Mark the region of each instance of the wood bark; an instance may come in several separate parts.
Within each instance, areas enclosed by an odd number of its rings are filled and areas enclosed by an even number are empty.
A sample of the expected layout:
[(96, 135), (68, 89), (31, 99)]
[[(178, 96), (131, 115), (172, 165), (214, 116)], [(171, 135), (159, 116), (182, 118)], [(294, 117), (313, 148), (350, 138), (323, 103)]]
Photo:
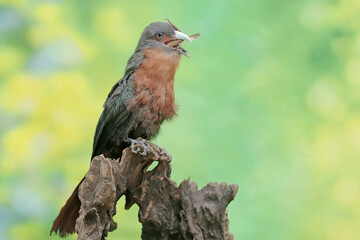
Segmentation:
[[(163, 150), (154, 144), (145, 140), (147, 148), (147, 156), (132, 153), (130, 147), (123, 151), (122, 160), (106, 158), (102, 155), (96, 157), (92, 160), (89, 171), (79, 189), (79, 196), (81, 203), (80, 215), (76, 222), (77, 240), (96, 240), (105, 239), (109, 232), (113, 231), (118, 227), (112, 218), (116, 213), (116, 202), (124, 195), (126, 199), (125, 209), (129, 209), (134, 204), (139, 205), (139, 221), (143, 224), (141, 238), (145, 240), (160, 239), (182, 240), (193, 239), (197, 240), (208, 239), (221, 239), (228, 240), (233, 239), (233, 235), (228, 232), (228, 221), (226, 208), (236, 195), (238, 188), (236, 184), (228, 185), (224, 183), (209, 183), (199, 191), (197, 184), (188, 179), (183, 181), (179, 186), (170, 179), (171, 168), (169, 155), (165, 154)], [(152, 171), (146, 171), (154, 161), (158, 161), (158, 165)], [(143, 145), (138, 144), (135, 148), (142, 151)]]

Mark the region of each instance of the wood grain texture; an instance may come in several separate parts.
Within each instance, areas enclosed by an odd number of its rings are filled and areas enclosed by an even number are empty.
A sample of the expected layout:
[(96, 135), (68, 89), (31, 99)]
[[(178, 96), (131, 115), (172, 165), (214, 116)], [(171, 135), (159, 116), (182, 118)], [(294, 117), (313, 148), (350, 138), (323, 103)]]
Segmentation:
[[(126, 196), (126, 210), (134, 204), (139, 205), (139, 220), (143, 225), (141, 238), (146, 240), (155, 239), (193, 239), (197, 240), (204, 239), (220, 239), (229, 240), (234, 238), (228, 231), (227, 205), (234, 199), (238, 189), (237, 185), (228, 185), (224, 183), (210, 183), (199, 190), (197, 184), (188, 179), (183, 181), (179, 186), (170, 179), (171, 167), (170, 161), (162, 153), (162, 149), (150, 142), (146, 141), (148, 148), (147, 156), (132, 154), (129, 147), (124, 150), (121, 160), (106, 158), (102, 155), (95, 157), (91, 163), (90, 169), (79, 189), (79, 196), (81, 203), (80, 216), (76, 223), (77, 239), (82, 240), (86, 239), (95, 240), (105, 239), (109, 232), (115, 230), (117, 226), (112, 217), (116, 214), (115, 204), (122, 196)], [(151, 171), (146, 170), (154, 161), (158, 161), (158, 165)]]

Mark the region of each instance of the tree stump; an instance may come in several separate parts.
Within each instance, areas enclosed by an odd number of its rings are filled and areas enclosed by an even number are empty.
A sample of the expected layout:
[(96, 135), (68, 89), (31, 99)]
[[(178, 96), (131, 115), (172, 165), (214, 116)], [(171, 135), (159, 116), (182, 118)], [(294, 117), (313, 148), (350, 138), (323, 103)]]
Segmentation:
[[(227, 206), (234, 198), (239, 187), (234, 184), (228, 185), (224, 183), (209, 183), (199, 191), (197, 184), (188, 179), (183, 181), (179, 186), (170, 179), (171, 167), (169, 159), (162, 154), (164, 150), (145, 140), (147, 147), (147, 155), (133, 154), (129, 147), (124, 150), (121, 160), (106, 158), (102, 155), (96, 157), (92, 160), (89, 171), (79, 189), (79, 198), (81, 202), (81, 207), (79, 217), (76, 222), (77, 240), (96, 240), (105, 239), (108, 233), (116, 229), (117, 225), (112, 218), (116, 213), (116, 203), (124, 194), (126, 198), (125, 208), (129, 209), (133, 204), (139, 205), (139, 221), (143, 224), (141, 239), (148, 240), (157, 239), (182, 240), (193, 239), (197, 240), (220, 239), (228, 240), (233, 239), (233, 235), (228, 232)], [(147, 171), (148, 167), (155, 161), (159, 163), (152, 171)]]

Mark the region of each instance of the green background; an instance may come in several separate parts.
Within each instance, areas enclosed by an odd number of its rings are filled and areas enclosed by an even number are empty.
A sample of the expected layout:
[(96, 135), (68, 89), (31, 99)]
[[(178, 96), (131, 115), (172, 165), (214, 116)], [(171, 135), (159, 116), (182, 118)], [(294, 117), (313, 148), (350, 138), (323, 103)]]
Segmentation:
[[(192, 58), (183, 58), (176, 76), (176, 98), (179, 106), (178, 117), (164, 124), (154, 143), (166, 148), (173, 157), (173, 179), (179, 183), (190, 176), (201, 188), (208, 182), (223, 182), (239, 184), (239, 190), (235, 199), (229, 206), (230, 231), (236, 239), (280, 240), (305, 239), (354, 240), (360, 237), (360, 0), (298, 1), (275, 0), (203, 1), (123, 1), (55, 0), (49, 1), (27, 0), (0, 0), (0, 240), (49, 239), (50, 227), (60, 208), (88, 169), (94, 130), (105, 99), (113, 84), (122, 77), (126, 62), (135, 48), (142, 30), (150, 23), (168, 18), (186, 34), (201, 33), (201, 37), (190, 44), (184, 44)], [(118, 205), (118, 230), (110, 234), (109, 239), (140, 239), (141, 225), (137, 221), (137, 206), (125, 212), (122, 200)]]

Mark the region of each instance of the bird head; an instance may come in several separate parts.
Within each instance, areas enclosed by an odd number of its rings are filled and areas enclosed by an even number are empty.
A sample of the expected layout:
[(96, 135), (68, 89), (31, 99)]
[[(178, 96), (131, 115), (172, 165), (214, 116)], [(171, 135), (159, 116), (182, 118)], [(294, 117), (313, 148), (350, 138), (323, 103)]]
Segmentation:
[(191, 38), (187, 35), (182, 32), (174, 25), (168, 20), (168, 22), (154, 22), (145, 28), (142, 34), (138, 44), (138, 48), (144, 49), (149, 48), (153, 48), (155, 47), (160, 48), (167, 53), (174, 53), (182, 54), (189, 57), (187, 51), (180, 46), (185, 41), (192, 42)]

